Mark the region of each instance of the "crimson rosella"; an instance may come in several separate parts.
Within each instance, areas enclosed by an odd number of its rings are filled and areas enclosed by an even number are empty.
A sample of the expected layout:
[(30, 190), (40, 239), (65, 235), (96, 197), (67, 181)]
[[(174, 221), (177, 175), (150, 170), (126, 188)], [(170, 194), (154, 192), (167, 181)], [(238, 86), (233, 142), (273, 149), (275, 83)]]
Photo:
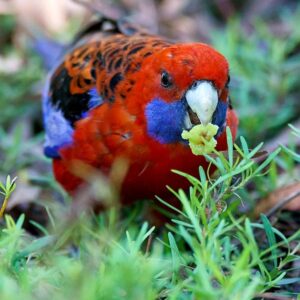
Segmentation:
[(91, 25), (79, 35), (58, 62), (49, 75), (43, 98), (43, 110), (46, 133), (45, 155), (53, 159), (53, 168), (56, 179), (71, 195), (86, 184), (85, 180), (73, 172), (74, 163), (81, 162), (99, 170), (108, 177), (112, 166), (118, 157), (128, 161), (128, 170), (121, 186), (120, 195), (122, 203), (129, 203), (141, 199), (153, 199), (156, 194), (167, 200), (168, 194), (167, 185), (175, 189), (188, 187), (188, 181), (170, 171), (176, 169), (197, 176), (200, 165), (207, 170), (208, 164), (204, 157), (194, 155), (182, 135), (183, 130), (188, 130), (199, 124), (214, 124), (218, 126), (216, 137), (218, 150), (227, 150), (225, 127), (229, 126), (234, 138), (237, 130), (238, 119), (230, 103), (228, 87), (229, 79), (229, 68), (226, 59), (210, 46), (202, 43), (173, 43), (161, 37), (145, 33), (128, 24), (107, 19), (103, 19)]

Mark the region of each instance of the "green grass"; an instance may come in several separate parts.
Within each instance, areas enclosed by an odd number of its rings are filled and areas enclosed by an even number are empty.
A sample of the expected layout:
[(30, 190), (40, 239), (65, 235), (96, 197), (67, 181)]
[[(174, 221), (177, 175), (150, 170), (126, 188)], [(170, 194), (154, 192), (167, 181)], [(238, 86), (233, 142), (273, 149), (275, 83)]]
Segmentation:
[[(240, 19), (232, 20), (225, 29), (212, 33), (212, 42), (229, 60), (231, 67), (231, 92), (233, 103), (240, 117), (240, 134), (248, 138), (240, 137), (234, 145), (228, 132), (229, 150), (227, 154), (215, 153), (207, 158), (217, 169), (217, 173), (210, 178), (201, 167), (196, 178), (174, 170), (180, 176), (190, 181), (190, 189), (186, 191), (174, 191), (170, 189), (182, 204), (182, 210), (168, 210), (171, 220), (164, 228), (153, 228), (142, 219), (145, 209), (141, 203), (120, 210), (115, 208), (98, 215), (78, 210), (56, 184), (52, 176), (49, 160), (44, 158), (41, 151), (43, 137), (39, 96), (44, 75), (39, 59), (28, 50), (16, 50), (9, 40), (16, 22), (12, 19), (0, 20), (3, 30), (0, 42), (4, 44), (4, 55), (12, 54), (24, 60), (22, 66), (16, 74), (0, 74), (0, 161), (0, 191), (2, 195), (0, 220), (0, 300), (25, 299), (228, 299), (261, 299), (266, 291), (276, 296), (296, 297), (299, 278), (299, 265), (300, 231), (281, 227), (280, 219), (299, 224), (292, 214), (277, 214), (277, 220), (261, 215), (258, 220), (250, 217), (256, 202), (286, 182), (296, 179), (299, 160), (299, 154), (295, 145), (300, 136), (299, 128), (292, 127), (290, 131), (295, 134), (291, 144), (268, 154), (268, 158), (257, 165), (257, 157), (263, 149), (261, 142), (274, 137), (299, 115), (299, 75), (300, 59), (299, 54), (300, 34), (298, 24), (300, 9), (292, 15), (283, 13), (282, 17), (293, 29), (288, 38), (273, 33), (266, 24), (259, 21), (253, 22), (253, 33), (247, 34), (239, 27)], [(14, 194), (25, 184), (36, 187), (43, 191), (35, 201), (45, 208), (49, 221), (47, 227), (31, 219), (32, 215), (30, 209), (25, 210), (26, 214), (15, 214), (14, 208), (1, 218), (2, 213)], [(35, 236), (25, 230), (29, 222), (40, 236)], [(156, 199), (156, 205), (166, 204), (163, 199)], [(57, 202), (57, 198), (64, 200), (64, 205)]]
[[(241, 139), (242, 148), (233, 144), (228, 130), (229, 148), (227, 159), (221, 152), (212, 157), (206, 157), (218, 168), (219, 176), (210, 179), (200, 167), (198, 179), (186, 174), (180, 174), (191, 182), (190, 190), (186, 193), (181, 190), (173, 192), (182, 204), (182, 210), (173, 216), (172, 221), (165, 229), (155, 229), (140, 221), (133, 209), (128, 217), (137, 221), (128, 223), (124, 219), (114, 217), (120, 215), (114, 208), (101, 215), (93, 217), (79, 210), (77, 217), (70, 217), (70, 205), (60, 214), (63, 218), (54, 217), (50, 227), (46, 228), (39, 227), (43, 233), (40, 238), (33, 237), (22, 229), (25, 216), (21, 215), (16, 222), (7, 214), (0, 235), (0, 289), (1, 299), (111, 299), (182, 299), (251, 299), (267, 290), (280, 290), (281, 286), (289, 280), (292, 284), (294, 279), (289, 277), (290, 263), (300, 258), (297, 254), (300, 240), (300, 230), (288, 237), (272, 226), (269, 220), (263, 214), (260, 220), (252, 221), (247, 217), (236, 213), (236, 207), (239, 191), (261, 174), (269, 164), (278, 155), (279, 149), (260, 165), (255, 164), (252, 158), (260, 149), (261, 145), (250, 151), (245, 141)], [(8, 179), (6, 186), (0, 186), (7, 197), (15, 185)], [(51, 209), (54, 215), (59, 213), (60, 206)], [(240, 153), (236, 159), (234, 150)]]

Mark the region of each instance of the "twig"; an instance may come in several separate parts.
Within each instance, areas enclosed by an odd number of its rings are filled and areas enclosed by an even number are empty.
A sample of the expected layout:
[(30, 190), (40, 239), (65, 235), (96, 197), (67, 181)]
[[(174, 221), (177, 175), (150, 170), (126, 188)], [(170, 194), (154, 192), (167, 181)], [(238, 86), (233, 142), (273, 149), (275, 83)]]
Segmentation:
[(293, 298), (289, 297), (283, 296), (277, 294), (271, 293), (263, 293), (255, 296), (257, 297), (266, 299), (283, 300), (296, 300), (296, 298), (292, 297)]
[(265, 215), (268, 217), (272, 216), (275, 212), (283, 207), (288, 203), (294, 199), (295, 198), (299, 196), (300, 196), (300, 190), (291, 194), (287, 197), (283, 199), (271, 208)]
[(146, 250), (146, 254), (148, 254), (149, 253), (153, 238), (153, 236), (151, 233), (150, 235), (147, 242)]

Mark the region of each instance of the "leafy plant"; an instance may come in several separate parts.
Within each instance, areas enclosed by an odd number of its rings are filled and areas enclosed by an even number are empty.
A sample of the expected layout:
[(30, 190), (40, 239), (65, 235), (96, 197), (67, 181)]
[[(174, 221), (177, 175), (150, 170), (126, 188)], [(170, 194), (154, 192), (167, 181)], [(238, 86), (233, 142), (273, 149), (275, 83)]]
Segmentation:
[(4, 184), (0, 182), (0, 192), (4, 197), (4, 198), (0, 211), (0, 218), (2, 217), (5, 211), (9, 197), (16, 187), (15, 180), (16, 182), (16, 178), (14, 178), (11, 180), (10, 176), (7, 176), (5, 186)]
[(58, 220), (48, 229), (43, 230), (44, 234), (41, 238), (31, 237), (22, 230), (24, 215), (15, 224), (11, 217), (6, 216), (6, 226), (0, 233), (0, 253), (2, 264), (0, 271), (0, 277), (7, 285), (0, 284), (0, 293), (18, 299), (19, 294), (21, 299), (72, 299), (163, 299), (251, 299), (268, 291), (281, 291), (283, 285), (294, 282), (288, 275), (293, 261), (298, 261), (297, 248), (292, 246), (295, 242), (299, 243), (300, 230), (288, 238), (272, 225), (263, 214), (260, 221), (252, 221), (244, 215), (237, 214), (236, 208), (243, 200), (238, 193), (251, 180), (263, 174), (269, 164), (273, 162), (279, 150), (275, 151), (262, 163), (258, 165), (253, 159), (259, 152), (262, 144), (250, 150), (244, 138), (239, 139), (241, 146), (233, 144), (230, 131), (227, 131), (228, 153), (215, 153), (206, 157), (218, 170), (218, 176), (211, 177), (199, 168), (199, 179), (175, 170), (179, 176), (183, 176), (192, 183), (189, 191), (172, 191), (182, 205), (182, 210), (174, 209), (176, 213), (166, 229), (157, 230), (139, 222), (139, 211), (133, 214), (131, 223), (115, 215), (114, 209), (93, 217), (83, 212), (76, 218)]
[[(300, 162), (300, 154), (296, 152), (296, 151), (289, 148), (285, 146), (283, 147), (285, 150), (295, 161)], [(293, 134), (300, 139), (300, 129), (297, 128), (291, 125), (290, 126), (293, 131)]]

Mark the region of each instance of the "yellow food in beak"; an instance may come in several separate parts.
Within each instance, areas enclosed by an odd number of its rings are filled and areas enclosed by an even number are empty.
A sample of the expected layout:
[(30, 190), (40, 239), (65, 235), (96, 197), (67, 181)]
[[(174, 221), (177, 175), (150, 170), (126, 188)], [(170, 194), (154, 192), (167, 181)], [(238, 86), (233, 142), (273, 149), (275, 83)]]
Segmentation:
[(217, 142), (214, 138), (214, 137), (217, 133), (218, 129), (218, 126), (211, 123), (209, 123), (206, 125), (200, 124), (193, 127), (188, 131), (187, 130), (183, 130), (182, 135), (181, 133), (182, 138), (189, 141), (189, 145), (193, 154), (196, 155), (202, 155), (211, 153), (215, 148), (217, 144)]

